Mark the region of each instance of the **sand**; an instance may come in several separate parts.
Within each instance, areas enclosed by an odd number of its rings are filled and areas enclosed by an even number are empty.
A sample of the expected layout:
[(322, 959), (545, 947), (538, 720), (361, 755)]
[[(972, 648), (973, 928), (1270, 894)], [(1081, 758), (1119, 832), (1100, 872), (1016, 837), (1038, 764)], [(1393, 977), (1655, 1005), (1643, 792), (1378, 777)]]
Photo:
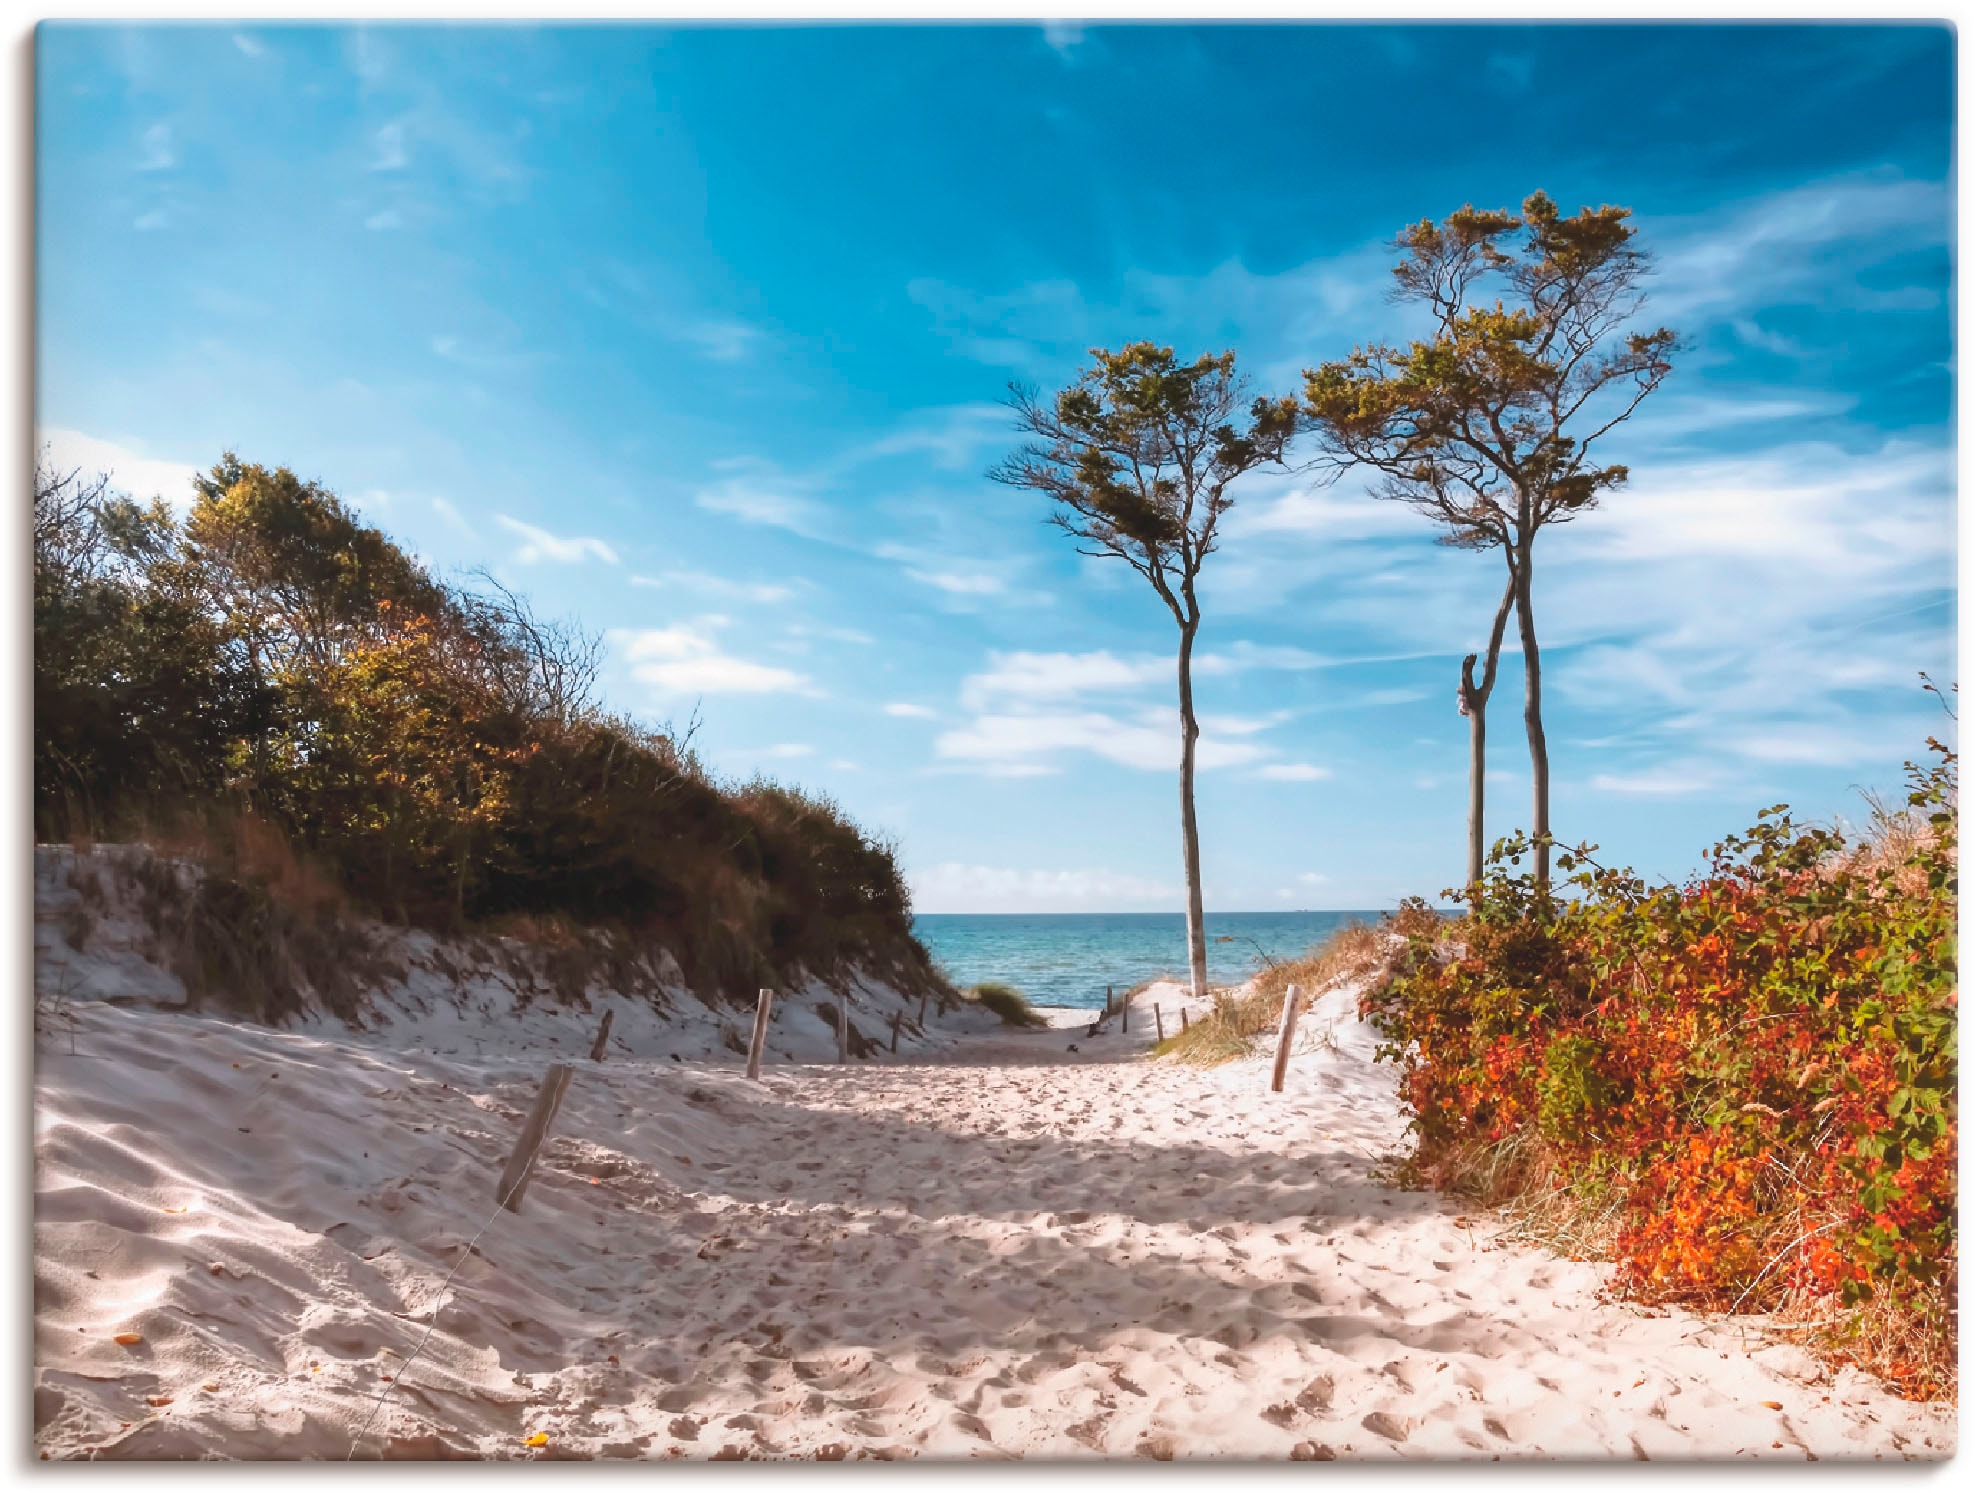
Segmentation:
[(1091, 1013), (1058, 1012), (1051, 1032), (951, 1037), (938, 1059), (776, 1063), (753, 1085), (733, 1055), (582, 1060), (521, 1212), (490, 1219), (493, 1184), (549, 1057), (582, 1039), (579, 1024), (502, 1049), (495, 1027), (447, 1050), (395, 1048), (392, 1033), (284, 1032), (178, 1011), (79, 1002), (75, 1035), (43, 1035), (37, 1055), (35, 1445), (46, 1457), (342, 1458), (387, 1388), (356, 1456), (542, 1458), (1567, 1458), (1914, 1459), (1952, 1454), (1953, 1409), (1896, 1400), (1859, 1373), (1832, 1375), (1755, 1323), (1646, 1312), (1607, 1299), (1602, 1269), (1497, 1240), (1492, 1220), (1370, 1176), (1403, 1133), (1391, 1086), (1341, 989), (1307, 1017), (1286, 1093), (1267, 1093), (1269, 1054), (1207, 1072), (1145, 1059), (1154, 1001), (1174, 1020), (1176, 990), (1144, 996), (1132, 1035), (1086, 1036)]

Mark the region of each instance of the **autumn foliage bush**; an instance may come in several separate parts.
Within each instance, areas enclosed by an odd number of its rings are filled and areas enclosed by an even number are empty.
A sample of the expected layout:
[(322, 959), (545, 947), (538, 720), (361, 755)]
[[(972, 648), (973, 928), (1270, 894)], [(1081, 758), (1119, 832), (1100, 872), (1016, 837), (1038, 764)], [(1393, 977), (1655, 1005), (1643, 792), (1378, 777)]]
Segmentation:
[(1415, 1120), (1410, 1169), (1427, 1182), (1599, 1216), (1622, 1285), (1643, 1299), (1735, 1310), (1794, 1308), (1827, 1342), (1921, 1395), (1950, 1392), (1956, 1307), (1956, 756), (1935, 741), (1932, 763), (1910, 766), (1910, 835), (1886, 837), (1901, 853), (1869, 856), (1834, 830), (1795, 826), (1781, 806), (1712, 850), (1706, 871), (1681, 885), (1657, 886), (1597, 863), (1589, 846), (1559, 855), (1567, 885), (1549, 893), (1512, 869), (1530, 845), (1519, 839), (1499, 845), (1468, 916), (1414, 933), (1403, 971), (1364, 1000)]

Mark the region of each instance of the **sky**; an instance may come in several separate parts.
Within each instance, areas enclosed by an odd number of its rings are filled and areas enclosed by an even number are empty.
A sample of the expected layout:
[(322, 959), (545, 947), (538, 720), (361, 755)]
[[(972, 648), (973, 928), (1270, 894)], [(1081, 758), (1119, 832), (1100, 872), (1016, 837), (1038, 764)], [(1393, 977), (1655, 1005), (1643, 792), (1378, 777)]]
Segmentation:
[[(1149, 338), (1188, 356), (1231, 348), (1258, 392), (1292, 393), (1304, 368), (1423, 328), (1387, 296), (1395, 233), (1411, 221), (1549, 192), (1565, 206), (1627, 205), (1656, 269), (1641, 319), (1685, 338), (1674, 375), (1604, 447), (1629, 484), (1539, 543), (1536, 589), (1556, 836), (1670, 879), (1768, 804), (1860, 825), (1947, 720), (1917, 674), (1954, 684), (1953, 33), (1944, 26), (983, 26), (979, 27), (43, 26), (36, 32), (36, 431), (55, 458), (183, 506), (192, 474), (228, 450), (320, 480), (448, 577), (480, 567), (605, 636), (607, 705), (648, 723), (685, 727), (716, 774), (773, 776), (826, 794), (898, 846), (921, 912), (1163, 910), (1181, 907), (1173, 619), (1125, 565), (1080, 557), (1047, 525), (1044, 499), (986, 479), (1014, 444), (1008, 385), (1064, 386), (1094, 348)], [(1496, 557), (1445, 548), (1424, 518), (1368, 495), (1363, 479), (1273, 469), (1245, 478), (1203, 582), (1199, 812), (1211, 909), (1379, 908), (1462, 880), (1468, 734), (1455, 705), (1458, 660), (1482, 646), (1504, 577)], [(1531, 822), (1517, 651), (1508, 649), (1489, 717), (1488, 836)]]

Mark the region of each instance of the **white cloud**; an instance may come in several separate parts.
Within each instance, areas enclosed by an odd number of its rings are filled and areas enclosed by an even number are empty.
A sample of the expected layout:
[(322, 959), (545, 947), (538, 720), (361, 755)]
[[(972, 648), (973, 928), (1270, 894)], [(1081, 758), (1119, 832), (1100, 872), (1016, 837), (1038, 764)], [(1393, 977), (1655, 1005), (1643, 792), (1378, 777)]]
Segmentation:
[(1223, 521), (1223, 530), (1232, 542), (1259, 535), (1308, 535), (1331, 542), (1420, 537), (1429, 529), (1425, 520), (1400, 502), (1378, 500), (1353, 487), (1343, 485), (1315, 486), (1305, 480), (1284, 486), (1271, 500), (1238, 504)]
[(1084, 653), (991, 652), (987, 670), (965, 679), (960, 696), (969, 709), (982, 709), (997, 701), (1026, 700), (1068, 700), (1088, 693), (1137, 689), (1175, 676), (1175, 660), (1157, 655), (1118, 656), (1109, 650)]
[(742, 581), (709, 573), (681, 571), (669, 571), (657, 576), (636, 575), (629, 578), (632, 585), (647, 588), (665, 590), (689, 590), (730, 599), (754, 602), (767, 605), (789, 600), (796, 594), (794, 588), (784, 584)]
[(497, 515), (497, 522), (525, 541), (514, 556), (519, 564), (533, 564), (547, 559), (558, 563), (580, 563), (589, 556), (613, 565), (619, 564), (616, 552), (602, 540), (590, 537), (563, 538), (506, 515)]
[(453, 528), (464, 536), (473, 539), (478, 539), (479, 535), (455, 506), (446, 499), (436, 497), (430, 501), (435, 512)]
[[(1099, 712), (1066, 713), (982, 714), (963, 727), (942, 733), (935, 746), (941, 759), (985, 765), (1022, 763), (1037, 766), (1037, 758), (1068, 751), (1083, 751), (1121, 765), (1149, 771), (1176, 771), (1180, 758), (1180, 727), (1163, 728), (1146, 722), (1124, 720)], [(1268, 755), (1264, 748), (1245, 742), (1233, 743), (1205, 734), (1197, 744), (1197, 766), (1204, 771), (1250, 763)]]
[(396, 210), (387, 209), (374, 213), (365, 219), (364, 226), (371, 231), (386, 231), (400, 227), (402, 219)]
[(686, 338), (700, 348), (705, 357), (718, 362), (735, 362), (746, 356), (763, 335), (757, 328), (735, 321), (702, 321), (690, 325), (683, 331)]
[(799, 623), (788, 626), (787, 633), (792, 637), (802, 639), (818, 638), (857, 645), (871, 645), (876, 641), (871, 635), (857, 629), (831, 625), (807, 624)]
[(258, 58), (266, 54), (267, 48), (262, 42), (246, 33), (237, 31), (231, 34), (232, 43), (243, 55)]
[(912, 579), (953, 595), (966, 596), (984, 596), (1000, 594), (1005, 589), (1004, 582), (998, 577), (986, 574), (970, 574), (951, 571), (930, 571), (909, 567), (904, 572)]
[(808, 686), (803, 676), (789, 670), (748, 661), (725, 653), (708, 633), (721, 626), (721, 619), (707, 618), (699, 628), (689, 625), (658, 629), (613, 629), (606, 635), (634, 679), (666, 695), (685, 696), (728, 693), (745, 694), (804, 692)]
[[(1826, 308), (1895, 309), (1919, 305), (1918, 298), (1877, 291), (1860, 282), (1858, 270), (1924, 244), (1947, 243), (1952, 224), (1950, 184), (1880, 171), (1813, 182), (1754, 199), (1729, 214), (1724, 208), (1699, 218), (1642, 222), (1649, 241), (1659, 246), (1646, 318), (1693, 325), (1714, 312), (1789, 304), (1813, 304)], [(1837, 249), (1847, 250), (1854, 262), (1839, 272)], [(1922, 304), (1939, 302), (1934, 294)]]
[(987, 451), (1001, 448), (1014, 440), (1012, 411), (1002, 406), (987, 404), (965, 404), (918, 415), (908, 427), (876, 441), (859, 454), (863, 458), (903, 455), (931, 456), (937, 466), (947, 470), (965, 470), (980, 462)]
[(763, 750), (760, 755), (777, 760), (791, 760), (814, 755), (815, 750), (811, 745), (800, 743), (782, 743)]
[(394, 122), (381, 127), (373, 133), (374, 152), (370, 169), (376, 172), (402, 171), (410, 162), (404, 122)]
[(918, 719), (934, 719), (938, 717), (938, 712), (930, 707), (910, 703), (894, 702), (884, 705), (884, 713), (892, 717)]
[(1000, 912), (1146, 909), (1179, 910), (1184, 902), (1179, 874), (1173, 881), (1101, 868), (1058, 869), (1001, 867), (948, 861), (917, 871), (910, 878), (916, 912)]
[(149, 172), (169, 170), (178, 164), (178, 155), (171, 126), (163, 121), (147, 127), (140, 138), (140, 155), (136, 169), (142, 172)]
[(1274, 781), (1309, 782), (1330, 779), (1333, 775), (1331, 769), (1302, 762), (1289, 763), (1273, 763), (1260, 767), (1253, 775), (1259, 778)]
[(1064, 61), (1070, 61), (1085, 38), (1084, 27), (1078, 20), (1047, 20), (1042, 23), (1042, 31), (1045, 42)]
[(996, 574), (958, 562), (956, 558), (892, 543), (879, 545), (874, 552), (877, 557), (901, 563), (905, 574), (912, 579), (954, 596), (986, 596), (1000, 594), (1007, 588), (1004, 579)]
[(191, 464), (143, 456), (118, 443), (73, 430), (58, 428), (40, 431), (38, 444), (47, 447), (49, 461), (60, 472), (78, 471), (86, 480), (100, 474), (108, 475), (112, 487), (144, 502), (158, 496), (180, 512), (190, 508), (195, 498), (192, 484), (200, 469)]
[(752, 473), (729, 478), (697, 493), (693, 502), (702, 509), (735, 518), (747, 523), (782, 528), (814, 538), (823, 515), (819, 504), (795, 494), (766, 474)]
[(1598, 774), (1591, 779), (1591, 786), (1598, 791), (1634, 796), (1667, 797), (1685, 796), (1705, 791), (1715, 786), (1715, 775), (1695, 765), (1647, 769), (1636, 773)]

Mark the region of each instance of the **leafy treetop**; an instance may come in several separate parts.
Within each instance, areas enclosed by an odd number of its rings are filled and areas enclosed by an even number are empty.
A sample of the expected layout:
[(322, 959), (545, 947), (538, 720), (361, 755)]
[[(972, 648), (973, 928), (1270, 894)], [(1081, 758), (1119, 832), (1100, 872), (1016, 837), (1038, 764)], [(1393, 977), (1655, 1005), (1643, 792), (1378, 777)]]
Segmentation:
[[(1408, 503), (1445, 526), (1444, 542), (1467, 548), (1525, 549), (1541, 526), (1569, 519), (1627, 480), (1627, 467), (1592, 463), (1589, 447), (1628, 416), (1667, 376), (1679, 340), (1672, 330), (1626, 331), (1624, 326), (1642, 305), (1648, 257), (1634, 245), (1629, 209), (1603, 205), (1565, 218), (1547, 194), (1535, 192), (1517, 214), (1464, 207), (1440, 224), (1426, 218), (1399, 234), (1393, 299), (1429, 307), (1436, 330), (1406, 347), (1370, 344), (1305, 374), (1305, 415), (1319, 431), (1341, 469), (1359, 463), (1381, 474), (1380, 495)], [(1493, 277), (1513, 293), (1488, 307), (1472, 302), (1474, 290)], [(1585, 413), (1593, 425), (1578, 437), (1568, 431)], [(1510, 253), (1501, 243), (1524, 233)]]

